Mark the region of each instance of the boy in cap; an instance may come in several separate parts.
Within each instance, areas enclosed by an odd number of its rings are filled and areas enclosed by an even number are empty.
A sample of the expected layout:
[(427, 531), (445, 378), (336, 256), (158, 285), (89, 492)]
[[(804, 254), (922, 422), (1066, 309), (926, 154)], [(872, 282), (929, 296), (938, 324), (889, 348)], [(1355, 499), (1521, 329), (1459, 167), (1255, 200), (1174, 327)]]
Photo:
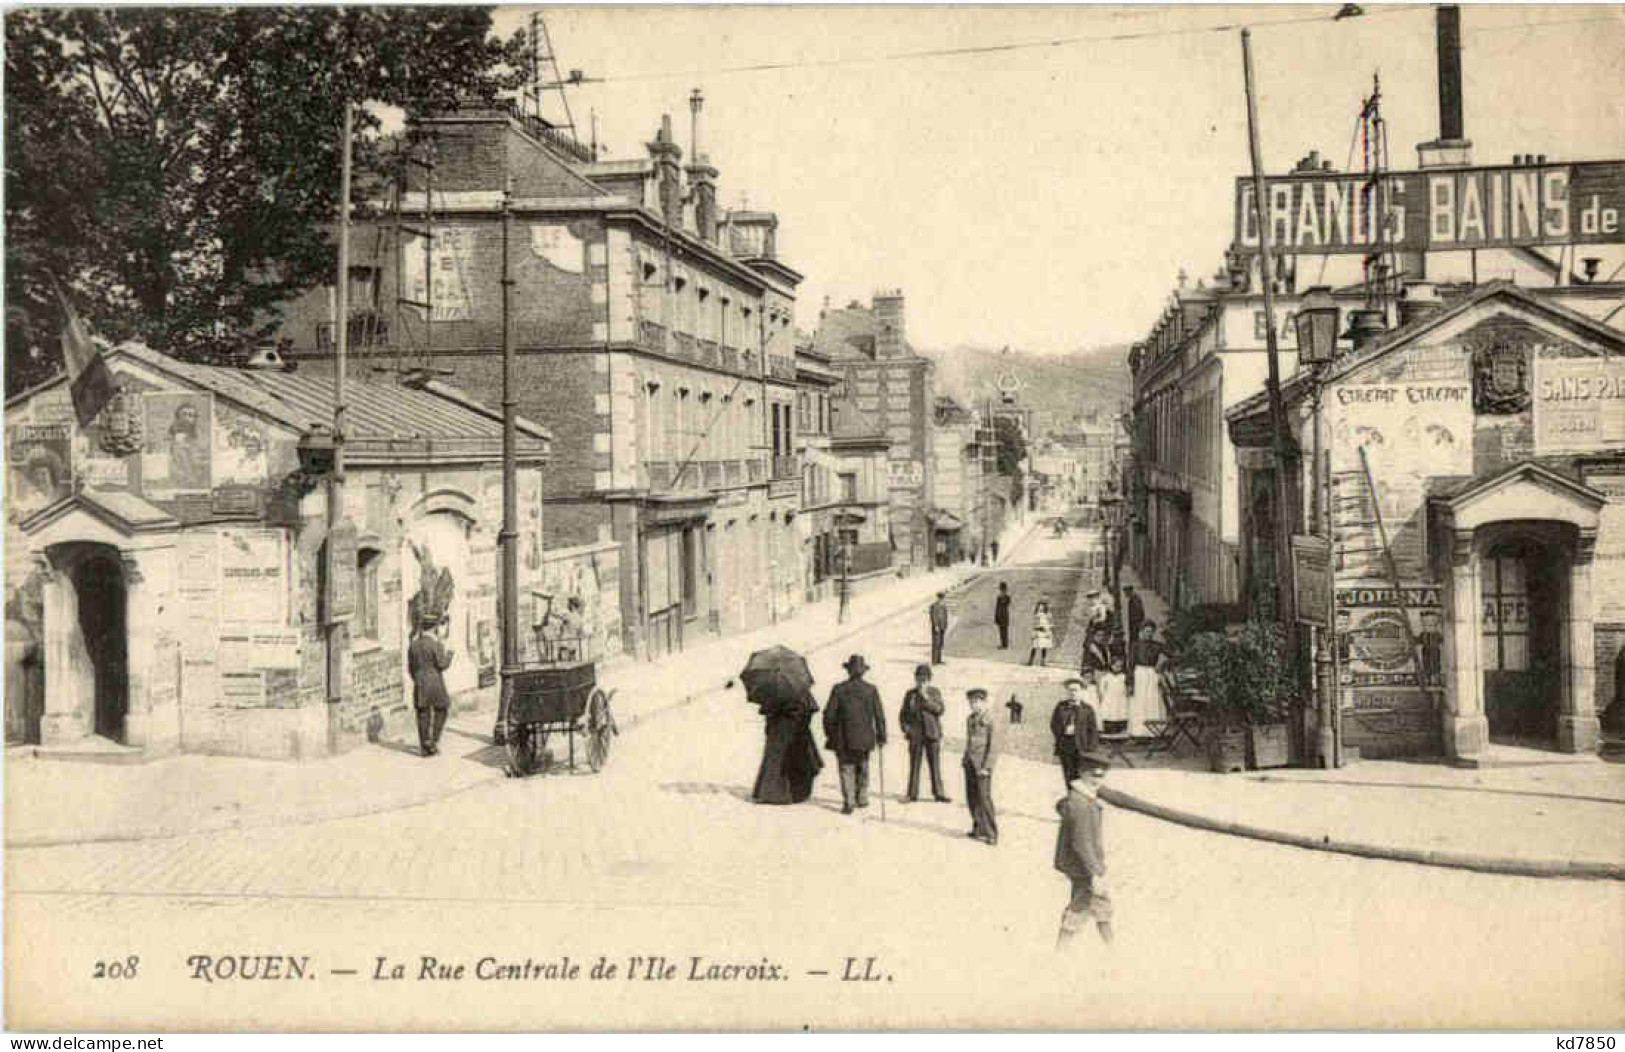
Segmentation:
[(1053, 708), (1050, 724), (1055, 753), (1062, 767), (1064, 784), (1071, 785), (1079, 774), (1079, 758), (1082, 754), (1097, 752), (1099, 743), (1099, 725), (1096, 711), (1086, 698), (1085, 692), (1092, 684), (1092, 674), (1086, 673), (1088, 680), (1076, 675), (1064, 681), (1066, 696)]
[(1112, 904), (1107, 892), (1105, 852), (1103, 834), (1103, 808), (1097, 794), (1110, 765), (1106, 757), (1090, 752), (1079, 757), (1080, 776), (1069, 784), (1067, 795), (1055, 805), (1061, 819), (1054, 860), (1055, 868), (1067, 876), (1072, 886), (1070, 899), (1062, 915), (1056, 949), (1067, 949), (1089, 916), (1093, 917), (1102, 940), (1108, 944), (1112, 941)]
[(827, 748), (837, 754), (843, 799), (843, 815), (868, 806), (868, 764), (870, 752), (886, 744), (886, 724), (878, 690), (862, 678), (869, 667), (861, 655), (854, 654), (843, 664), (850, 678), (832, 689), (823, 720)]
[(993, 720), (988, 710), (988, 690), (973, 687), (966, 695), (972, 709), (967, 721), (966, 743), (963, 761), (968, 806), (973, 820), (973, 826), (968, 835), (991, 845), (996, 844), (998, 833), (991, 791), (991, 782), (997, 751)]
[(940, 775), (941, 716), (946, 709), (940, 693), (931, 683), (932, 673), (931, 665), (921, 664), (915, 670), (916, 685), (905, 694), (900, 716), (901, 727), (909, 746), (909, 766), (908, 785), (905, 802), (915, 802), (918, 796), (920, 765), (922, 752), (929, 765), (933, 796), (939, 802), (949, 802)]

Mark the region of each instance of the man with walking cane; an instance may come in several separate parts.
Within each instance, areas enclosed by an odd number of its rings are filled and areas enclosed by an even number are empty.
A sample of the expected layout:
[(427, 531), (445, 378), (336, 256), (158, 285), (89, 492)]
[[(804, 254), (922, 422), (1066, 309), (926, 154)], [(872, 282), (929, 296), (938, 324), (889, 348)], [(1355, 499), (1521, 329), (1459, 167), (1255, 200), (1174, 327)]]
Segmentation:
[(862, 678), (869, 667), (861, 655), (854, 654), (843, 664), (850, 677), (832, 689), (824, 715), (825, 747), (837, 755), (843, 800), (843, 815), (868, 806), (868, 755), (878, 746), (882, 749), (881, 772), (882, 812), (884, 808), (883, 751), (887, 739), (885, 718), (878, 691)]

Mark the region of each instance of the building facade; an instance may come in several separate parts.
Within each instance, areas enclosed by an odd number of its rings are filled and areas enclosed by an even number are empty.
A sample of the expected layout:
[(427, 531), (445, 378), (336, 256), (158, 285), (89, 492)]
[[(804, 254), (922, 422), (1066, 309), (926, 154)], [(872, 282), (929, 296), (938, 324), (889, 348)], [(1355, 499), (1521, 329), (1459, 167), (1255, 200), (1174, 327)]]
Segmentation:
[[(554, 422), (555, 448), (547, 470), (547, 549), (620, 546), (620, 620), (625, 650), (651, 659), (700, 638), (734, 633), (788, 616), (804, 598), (800, 546), (794, 525), (801, 489), (795, 434), (794, 295), (801, 276), (778, 259), (778, 219), (770, 212), (725, 212), (716, 205), (717, 171), (702, 152), (686, 167), (667, 118), (641, 158), (599, 162), (553, 128), (501, 106), (422, 116), (414, 128), (435, 145), (433, 174), (415, 173), (403, 199), (406, 231), (386, 216), (352, 234), (352, 318), (378, 316), (389, 336), (372, 349), (378, 359), (429, 364), (485, 400), (500, 399), (504, 273), (512, 283), (509, 312), (521, 412)], [(283, 328), (295, 358), (323, 355), (331, 336), (325, 296), (317, 292), (290, 306)], [(511, 182), (510, 218), (504, 224), (502, 188)]]
[[(1320, 536), (1329, 549), (1329, 569), (1319, 580), (1304, 570), (1296, 594), (1318, 596), (1324, 609), (1293, 611), (1325, 625), (1340, 740), (1366, 755), (1479, 756), (1492, 739), (1585, 753), (1596, 748), (1600, 714), (1618, 694), (1613, 676), (1625, 634), (1625, 554), (1625, 335), (1549, 298), (1498, 282), (1416, 314), (1397, 329), (1345, 345), (1318, 376), (1304, 374), (1283, 389), (1290, 427), (1293, 533)], [(1261, 513), (1244, 522), (1244, 549), (1273, 562), (1276, 468), (1263, 396), (1239, 404), (1228, 416), (1245, 485), (1259, 495)]]
[(867, 308), (854, 301), (842, 309), (822, 311), (814, 340), (814, 349), (827, 356), (843, 378), (843, 395), (856, 411), (877, 422), (890, 443), (889, 460), (890, 526), (897, 564), (906, 568), (928, 568), (931, 564), (932, 449), (930, 434), (934, 404), (934, 365), (929, 359), (916, 355), (906, 338), (904, 297), (900, 290), (876, 294)]
[[(328, 755), (410, 724), (411, 684), (405, 658), (413, 600), (430, 566), (450, 573), (448, 688), (464, 701), (498, 682), (501, 648), (496, 589), (503, 430), (498, 413), (437, 382), (350, 381), (342, 515), (330, 526), (328, 485), (301, 456), (301, 447), (333, 420), (334, 384), (322, 375), (187, 365), (132, 344), (106, 354), (120, 394), (88, 427), (80, 427), (62, 378), (7, 403), (7, 740), (52, 747), (93, 747), (145, 756), (177, 752), (307, 758)], [(521, 653), (535, 657), (538, 634), (551, 627), (543, 594), (575, 598), (595, 647), (612, 652), (620, 644), (613, 609), (617, 552), (612, 544), (548, 564), (542, 549), (546, 431), (522, 422), (519, 446)]]

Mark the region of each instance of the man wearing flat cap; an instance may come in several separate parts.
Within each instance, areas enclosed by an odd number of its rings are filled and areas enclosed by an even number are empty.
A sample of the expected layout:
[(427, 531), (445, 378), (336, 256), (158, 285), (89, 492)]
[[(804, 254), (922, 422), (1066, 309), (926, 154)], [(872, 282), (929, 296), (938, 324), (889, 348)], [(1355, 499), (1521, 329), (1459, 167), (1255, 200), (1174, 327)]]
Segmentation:
[(869, 667), (861, 655), (853, 654), (843, 665), (850, 677), (832, 689), (824, 715), (825, 746), (837, 756), (843, 800), (843, 815), (868, 806), (868, 755), (878, 746), (883, 748), (887, 740), (885, 718), (878, 690), (862, 678)]
[(968, 806), (973, 820), (973, 826), (968, 835), (990, 845), (997, 844), (998, 831), (991, 789), (992, 775), (997, 752), (994, 723), (988, 709), (986, 689), (974, 688), (966, 693), (972, 710), (967, 721), (966, 742), (963, 762)]
[[(1082, 677), (1074, 676), (1064, 681), (1066, 695), (1053, 709), (1050, 723), (1055, 753), (1063, 769), (1064, 784), (1070, 785), (1078, 775), (1078, 759), (1081, 754), (1097, 752), (1099, 744), (1098, 713), (1085, 697), (1085, 691), (1093, 684)], [(1093, 674), (1086, 674), (1091, 681)]]
[(922, 753), (929, 766), (933, 796), (937, 802), (949, 802), (940, 774), (941, 717), (945, 708), (940, 692), (932, 683), (931, 665), (921, 664), (915, 670), (916, 685), (905, 694), (900, 716), (901, 727), (909, 746), (909, 770), (906, 802), (916, 802), (918, 794)]
[(1105, 851), (1103, 833), (1103, 808), (1097, 794), (1111, 764), (1103, 755), (1091, 752), (1079, 756), (1079, 777), (1070, 783), (1067, 794), (1055, 805), (1061, 820), (1053, 866), (1071, 880), (1071, 895), (1062, 915), (1056, 949), (1067, 949), (1089, 918), (1093, 917), (1102, 940), (1109, 944), (1112, 939), (1112, 904), (1107, 892)]

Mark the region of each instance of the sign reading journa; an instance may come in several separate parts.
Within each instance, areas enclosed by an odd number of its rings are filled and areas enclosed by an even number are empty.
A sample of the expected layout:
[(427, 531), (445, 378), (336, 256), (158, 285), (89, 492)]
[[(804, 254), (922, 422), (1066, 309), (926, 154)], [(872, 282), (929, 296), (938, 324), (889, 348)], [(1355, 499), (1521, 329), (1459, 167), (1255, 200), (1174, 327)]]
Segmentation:
[(1537, 357), (1533, 399), (1536, 454), (1596, 451), (1625, 445), (1625, 357), (1545, 359)]
[[(1363, 174), (1321, 172), (1270, 178), (1266, 186), (1265, 214), (1273, 249), (1287, 253), (1331, 254), (1368, 252), (1377, 244), (1399, 251), (1457, 250), (1530, 245), (1625, 243), (1625, 161), (1386, 173), (1378, 183), (1370, 183)], [(1248, 248), (1259, 243), (1251, 180), (1238, 177), (1235, 213), (1236, 242)]]

